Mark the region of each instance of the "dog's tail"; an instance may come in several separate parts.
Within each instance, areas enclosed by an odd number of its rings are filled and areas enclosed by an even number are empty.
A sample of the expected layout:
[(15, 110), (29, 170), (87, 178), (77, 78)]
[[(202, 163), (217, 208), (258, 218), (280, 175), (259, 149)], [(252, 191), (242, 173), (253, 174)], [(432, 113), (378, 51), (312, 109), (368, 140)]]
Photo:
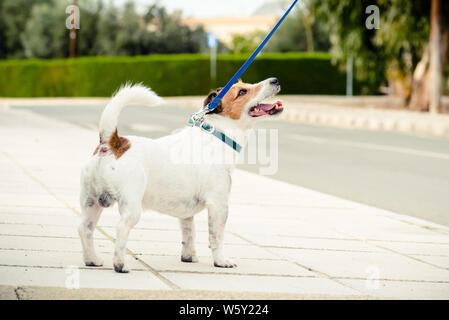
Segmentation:
[(116, 130), (119, 116), (122, 108), (128, 105), (142, 105), (149, 106), (161, 104), (164, 100), (150, 89), (140, 84), (131, 85), (127, 83), (118, 90), (106, 106), (102, 114), (99, 125), (100, 135), (100, 142), (107, 142), (109, 140)]

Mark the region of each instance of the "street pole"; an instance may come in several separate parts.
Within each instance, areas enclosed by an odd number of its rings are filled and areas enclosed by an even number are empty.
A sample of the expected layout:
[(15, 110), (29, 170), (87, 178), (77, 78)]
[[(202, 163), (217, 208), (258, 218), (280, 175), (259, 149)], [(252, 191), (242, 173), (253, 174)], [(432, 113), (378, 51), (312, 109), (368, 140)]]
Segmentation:
[(216, 61), (217, 51), (218, 41), (216, 36), (214, 32), (211, 31), (207, 33), (206, 42), (207, 45), (210, 49), (210, 83), (211, 89), (215, 89), (216, 87)]
[(346, 96), (352, 96), (353, 94), (353, 56), (351, 53), (349, 56), (348, 54), (346, 65)]
[(217, 46), (214, 46), (210, 48), (210, 69), (211, 87), (212, 89), (216, 87), (216, 60), (217, 50)]

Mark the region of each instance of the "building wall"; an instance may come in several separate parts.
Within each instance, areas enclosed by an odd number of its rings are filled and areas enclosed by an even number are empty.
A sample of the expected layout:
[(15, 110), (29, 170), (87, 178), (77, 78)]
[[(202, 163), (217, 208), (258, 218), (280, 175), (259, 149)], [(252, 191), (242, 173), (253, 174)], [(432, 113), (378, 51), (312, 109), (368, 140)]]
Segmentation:
[(239, 34), (252, 32), (258, 30), (267, 31), (271, 29), (276, 22), (278, 17), (266, 15), (266, 16), (235, 17), (200, 18), (191, 18), (183, 19), (183, 24), (190, 26), (204, 25), (203, 26), (207, 32), (211, 31), (215, 33), (218, 39), (226, 44), (230, 44), (233, 34)]

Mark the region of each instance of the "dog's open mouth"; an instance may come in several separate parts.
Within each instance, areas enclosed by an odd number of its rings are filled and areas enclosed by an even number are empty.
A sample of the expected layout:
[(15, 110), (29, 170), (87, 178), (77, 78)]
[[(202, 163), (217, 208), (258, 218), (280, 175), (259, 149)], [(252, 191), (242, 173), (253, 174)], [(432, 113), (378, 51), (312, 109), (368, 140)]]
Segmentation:
[(274, 115), (283, 111), (282, 105), (282, 101), (278, 101), (273, 104), (259, 104), (249, 109), (249, 115), (252, 117), (258, 117), (266, 115)]

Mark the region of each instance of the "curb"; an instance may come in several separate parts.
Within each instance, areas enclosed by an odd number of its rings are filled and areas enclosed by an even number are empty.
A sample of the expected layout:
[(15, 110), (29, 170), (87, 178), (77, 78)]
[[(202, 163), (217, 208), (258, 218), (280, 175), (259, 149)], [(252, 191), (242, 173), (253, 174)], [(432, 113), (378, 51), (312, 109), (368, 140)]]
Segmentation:
[(357, 110), (347, 110), (333, 107), (334, 110), (306, 110), (309, 108), (291, 108), (287, 109), (281, 119), (291, 122), (330, 126), (334, 127), (384, 131), (393, 131), (405, 133), (414, 133), (434, 136), (438, 137), (449, 138), (449, 116), (443, 115), (422, 114), (403, 111), (390, 111), (363, 109)]

